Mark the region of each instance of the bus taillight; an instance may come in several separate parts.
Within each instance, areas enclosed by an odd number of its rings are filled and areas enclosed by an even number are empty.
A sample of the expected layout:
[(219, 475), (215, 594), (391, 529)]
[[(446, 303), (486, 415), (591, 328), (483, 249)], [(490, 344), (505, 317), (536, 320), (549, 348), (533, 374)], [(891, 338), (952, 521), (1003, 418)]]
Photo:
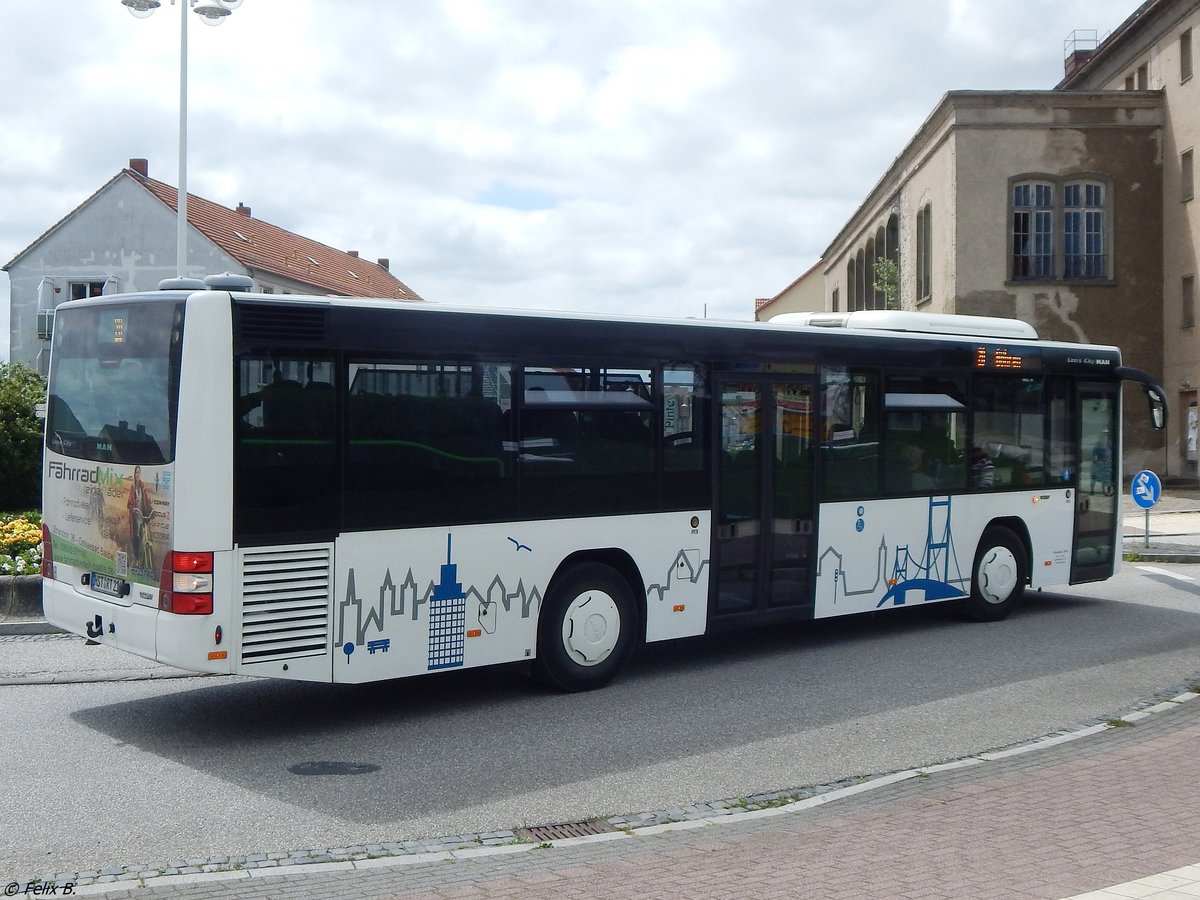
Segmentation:
[(174, 551), (172, 555), (173, 571), (184, 573), (213, 573), (213, 552), (188, 552)]
[(51, 534), (47, 526), (44, 522), (41, 527), (42, 539), (42, 557), (41, 574), (44, 579), (52, 579), (54, 575), (54, 569)]
[(213, 557), (212, 552), (192, 552), (172, 551), (164, 561), (160, 579), (160, 599), (159, 606), (161, 610), (181, 615), (210, 615), (213, 611), (212, 581)]

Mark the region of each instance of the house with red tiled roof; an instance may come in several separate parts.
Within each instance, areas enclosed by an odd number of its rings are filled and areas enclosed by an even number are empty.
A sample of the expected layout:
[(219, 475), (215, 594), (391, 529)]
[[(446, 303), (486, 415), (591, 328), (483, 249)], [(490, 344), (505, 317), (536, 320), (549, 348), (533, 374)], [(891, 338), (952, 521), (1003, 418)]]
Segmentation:
[(188, 246), (186, 272), (179, 273), (176, 263), (176, 230), (177, 188), (150, 177), (147, 159), (133, 159), (121, 171), (2, 267), (10, 277), (10, 359), (46, 371), (54, 307), (67, 300), (110, 293), (155, 289), (160, 281), (183, 274), (193, 278), (226, 271), (251, 277), (255, 290), (263, 293), (362, 296), (418, 302), (423, 299), (391, 273), (388, 259), (373, 261), (360, 257), (357, 251), (338, 250), (252, 216), (250, 207), (239, 204), (234, 210), (190, 193), (187, 200)]

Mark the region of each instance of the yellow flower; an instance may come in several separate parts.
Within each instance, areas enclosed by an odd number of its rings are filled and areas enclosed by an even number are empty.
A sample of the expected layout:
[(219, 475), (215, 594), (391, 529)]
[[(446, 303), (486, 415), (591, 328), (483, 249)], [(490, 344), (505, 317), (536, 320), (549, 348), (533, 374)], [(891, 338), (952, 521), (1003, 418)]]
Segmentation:
[(41, 543), (41, 531), (40, 526), (34, 524), (24, 517), (15, 517), (7, 521), (0, 521), (0, 554), (15, 557), (22, 552), (36, 548)]

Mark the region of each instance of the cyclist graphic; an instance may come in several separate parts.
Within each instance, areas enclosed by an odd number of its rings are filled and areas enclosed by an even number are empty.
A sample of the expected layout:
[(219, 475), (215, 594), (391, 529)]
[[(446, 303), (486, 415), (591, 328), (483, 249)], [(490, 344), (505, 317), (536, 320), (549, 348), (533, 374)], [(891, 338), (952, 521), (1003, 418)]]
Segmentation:
[(152, 544), (149, 527), (149, 523), (154, 514), (149, 490), (141, 479), (141, 466), (136, 466), (134, 472), (127, 499), (127, 508), (129, 516), (129, 556), (134, 566), (145, 569), (153, 569), (153, 559)]

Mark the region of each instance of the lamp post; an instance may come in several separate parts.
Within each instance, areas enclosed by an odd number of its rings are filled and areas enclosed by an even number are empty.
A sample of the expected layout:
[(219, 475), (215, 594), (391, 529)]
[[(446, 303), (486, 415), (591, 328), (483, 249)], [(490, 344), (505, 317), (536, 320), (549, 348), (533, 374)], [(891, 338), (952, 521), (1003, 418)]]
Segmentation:
[[(187, 159), (187, 18), (186, 11), (189, 6), (208, 25), (215, 26), (220, 24), (241, 4), (243, 0), (183, 0), (180, 18), (180, 90), (179, 113), (178, 167), (177, 234), (177, 275), (182, 278), (186, 275), (187, 257), (186, 235), (187, 227), (187, 192), (186, 181)], [(161, 0), (120, 0), (135, 18), (148, 18), (161, 4)], [(170, 0), (175, 6), (176, 0)]]

